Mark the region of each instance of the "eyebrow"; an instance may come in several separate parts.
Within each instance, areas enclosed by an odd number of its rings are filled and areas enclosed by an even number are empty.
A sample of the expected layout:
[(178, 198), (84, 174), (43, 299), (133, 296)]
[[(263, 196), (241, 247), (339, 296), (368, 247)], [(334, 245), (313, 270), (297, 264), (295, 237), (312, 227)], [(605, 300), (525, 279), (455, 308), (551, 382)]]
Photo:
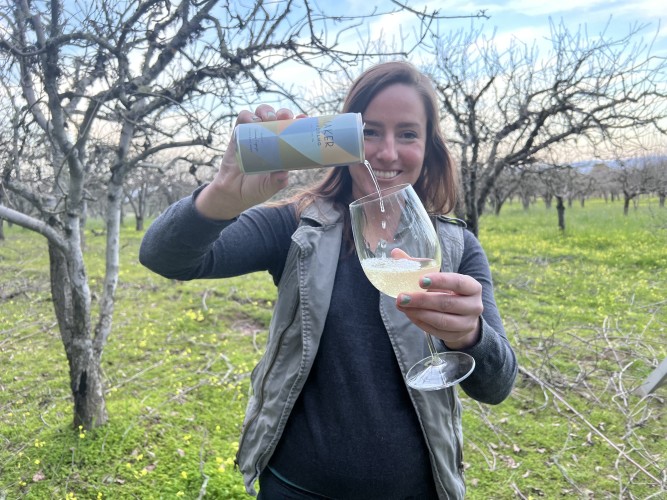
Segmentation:
[[(400, 128), (413, 127), (419, 127), (421, 124), (421, 122), (400, 122), (396, 125)], [(382, 123), (380, 122), (369, 120), (364, 120), (364, 125), (368, 125), (376, 127), (382, 126)]]

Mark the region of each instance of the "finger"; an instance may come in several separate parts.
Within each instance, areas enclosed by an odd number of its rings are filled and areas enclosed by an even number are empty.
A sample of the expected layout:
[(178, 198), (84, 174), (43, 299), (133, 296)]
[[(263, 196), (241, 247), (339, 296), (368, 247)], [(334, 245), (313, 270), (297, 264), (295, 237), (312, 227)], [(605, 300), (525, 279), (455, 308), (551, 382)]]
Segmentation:
[(479, 317), (483, 311), (483, 305), (480, 294), (472, 295), (468, 296), (445, 292), (434, 292), (430, 291), (426, 293), (399, 294), (397, 298), (397, 307), (407, 314), (411, 310), (417, 310), (437, 314), (450, 314), (461, 316)]
[(420, 280), (420, 286), (429, 291), (442, 291), (447, 290), (459, 295), (469, 296), (474, 295), (481, 295), (482, 287), (478, 281), (469, 276), (456, 273), (431, 273), (424, 276)]
[(390, 255), (393, 259), (399, 260), (404, 259), (417, 262), (423, 262), (433, 260), (428, 258), (412, 257), (406, 252), (399, 248), (395, 248), (391, 250)]
[(391, 250), (390, 254), (393, 259), (410, 259), (410, 256), (404, 251), (399, 248), (395, 248)]
[(409, 319), (418, 327), (422, 330), (445, 341), (447, 344), (453, 344), (458, 342), (478, 329), (479, 317), (473, 317), (453, 315), (431, 312), (428, 312), (414, 316), (408, 315)]
[(480, 316), (476, 315), (463, 315), (446, 313), (425, 309), (401, 309), (406, 315), (411, 322), (424, 331), (444, 341), (448, 347), (456, 349), (474, 344), (478, 338), (480, 320)]
[(275, 112), (276, 116), (278, 120), (284, 120), (293, 119), (294, 115), (292, 111), (286, 108), (281, 108)]
[(255, 115), (259, 116), (263, 121), (272, 121), (278, 119), (274, 108), (267, 104), (260, 104), (255, 111)]
[(237, 116), (236, 124), (247, 123), (262, 120), (256, 114), (248, 110), (241, 110)]

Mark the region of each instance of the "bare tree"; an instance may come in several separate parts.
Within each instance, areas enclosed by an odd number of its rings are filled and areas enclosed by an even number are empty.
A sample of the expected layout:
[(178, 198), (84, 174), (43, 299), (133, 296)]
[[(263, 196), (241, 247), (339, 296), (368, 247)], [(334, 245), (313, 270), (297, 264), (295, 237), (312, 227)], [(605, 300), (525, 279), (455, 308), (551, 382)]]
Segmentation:
[[(0, 204), (0, 217), (44, 235), (48, 243), (51, 291), (60, 334), (67, 355), (74, 406), (74, 425), (91, 428), (108, 421), (100, 362), (112, 325), (115, 292), (118, 283), (121, 211), (128, 174), (170, 150), (196, 152), (201, 157), (213, 154), (228, 138), (231, 117), (261, 94), (295, 100), (291, 88), (273, 76), (281, 66), (314, 70), (324, 79), (335, 72), (345, 72), (374, 55), (367, 48), (351, 49), (342, 43), (347, 33), (358, 37), (368, 16), (382, 14), (379, 8), (368, 11), (372, 14), (331, 18), (306, 1), (249, 2), (136, 0), (113, 2), (106, 0), (41, 1), (17, 0), (0, 4), (3, 29), (0, 35), (0, 72), (9, 94), (17, 96), (25, 120), (37, 126), (45, 138), (41, 163), (20, 167), (49, 181), (39, 189), (19, 177), (14, 165), (3, 171), (2, 189), (31, 202), (32, 212)], [(83, 257), (81, 230), (86, 216), (86, 205), (92, 191), (88, 183), (93, 177), (100, 182), (105, 200), (106, 264), (97, 317), (93, 317), (88, 276)], [(112, 162), (96, 161), (95, 149), (102, 142), (113, 150)], [(404, 39), (400, 54), (405, 55), (422, 42), (423, 32), (409, 45)], [(429, 19), (423, 12), (416, 18)]]
[(559, 163), (574, 162), (571, 151), (581, 151), (581, 145), (597, 145), (606, 137), (615, 137), (627, 130), (639, 129), (648, 134), (667, 134), (664, 118), (667, 114), (667, 60), (653, 57), (650, 46), (639, 38), (644, 27), (635, 25), (624, 38), (612, 40), (604, 32), (598, 37), (588, 37), (585, 32), (570, 33), (563, 25), (551, 27), (551, 51), (542, 58), (536, 46), (525, 46), (515, 39), (506, 50), (500, 50), (493, 40), (485, 38), (480, 31), (458, 32), (438, 40), (436, 61), (430, 69), (436, 82), (455, 155), (460, 163), (463, 188), (463, 216), (475, 232), (493, 187), (504, 170), (511, 166), (530, 165), (541, 151), (550, 150), (560, 156)]
[(602, 197), (608, 202), (612, 202), (616, 199), (619, 188), (614, 179), (615, 174), (607, 162), (599, 161), (600, 160), (593, 162), (588, 173), (595, 187), (595, 192)]
[(539, 175), (539, 179), (544, 187), (545, 198), (547, 197), (556, 199), (556, 208), (558, 219), (558, 226), (561, 231), (565, 231), (566, 227), (565, 214), (566, 209), (565, 200), (568, 199), (568, 206), (571, 206), (571, 200), (583, 191), (588, 193), (591, 183), (587, 176), (584, 183), (585, 187), (582, 186), (582, 179), (577, 170), (570, 165), (546, 164), (541, 164)]
[(650, 175), (652, 179), (652, 189), (658, 197), (660, 207), (665, 209), (665, 202), (667, 198), (667, 155), (663, 150), (651, 157), (647, 158), (645, 166), (650, 172)]
[(612, 168), (614, 180), (617, 184), (623, 194), (623, 209), (624, 215), (628, 215), (631, 202), (636, 201), (640, 195), (649, 193), (656, 184), (654, 177), (654, 170), (652, 169), (650, 160), (645, 157), (640, 158), (618, 159), (615, 166)]
[[(208, 179), (212, 178), (217, 166), (215, 158), (203, 160), (189, 155), (179, 155), (156, 163), (148, 162), (143, 162), (128, 175), (124, 188), (125, 203), (130, 206), (135, 218), (135, 230), (144, 231), (144, 223), (148, 216), (152, 201), (156, 198), (164, 195), (165, 203), (160, 205), (162, 209), (202, 184)], [(182, 187), (185, 183), (186, 189), (178, 189), (179, 184)], [(172, 195), (176, 189), (177, 195)], [(187, 181), (183, 182), (184, 177)]]
[(521, 192), (521, 188), (529, 185), (526, 178), (527, 171), (516, 168), (509, 168), (504, 170), (493, 187), (489, 195), (490, 201), (496, 215), (499, 215), (505, 202), (518, 192), (520, 197), (524, 203), (524, 208), (527, 208), (529, 198), (523, 196), (524, 192)]

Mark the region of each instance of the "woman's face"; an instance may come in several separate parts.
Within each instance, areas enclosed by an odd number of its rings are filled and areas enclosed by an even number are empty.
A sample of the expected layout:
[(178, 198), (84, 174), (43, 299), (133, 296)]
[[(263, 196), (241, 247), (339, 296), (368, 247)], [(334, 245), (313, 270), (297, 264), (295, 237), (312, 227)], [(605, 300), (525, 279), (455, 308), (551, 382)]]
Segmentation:
[[(411, 86), (403, 84), (393, 84), (380, 91), (370, 102), (363, 115), (364, 127), (365, 159), (370, 163), (381, 189), (404, 183), (415, 184), (422, 170), (426, 144), (427, 116), (423, 102), (417, 91)], [(349, 166), (353, 184), (352, 189), (355, 200), (376, 191), (374, 184), (367, 169), (363, 164)]]

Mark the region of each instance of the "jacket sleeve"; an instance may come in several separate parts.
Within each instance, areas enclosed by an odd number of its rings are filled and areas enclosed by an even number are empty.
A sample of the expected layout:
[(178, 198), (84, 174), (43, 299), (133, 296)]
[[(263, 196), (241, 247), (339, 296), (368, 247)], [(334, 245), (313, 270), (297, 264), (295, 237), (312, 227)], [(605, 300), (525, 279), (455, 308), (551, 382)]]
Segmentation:
[(153, 222), (146, 232), (142, 240), (139, 253), (139, 260), (141, 264), (156, 273), (168, 278), (182, 280), (189, 280), (202, 277), (210, 277), (212, 262), (215, 258), (212, 252), (212, 247), (223, 229), (233, 221), (214, 221), (201, 216), (194, 206), (194, 198), (198, 192), (197, 190), (193, 195), (180, 200), (169, 207)]
[(483, 403), (494, 404), (500, 403), (510, 394), (518, 371), (518, 367), (515, 354), (507, 338), (495, 300), (491, 273), (487, 257), (479, 242), (471, 232), (465, 231), (465, 244), (463, 257), (459, 269), (459, 273), (469, 275), (475, 278), (483, 287), (483, 301), (484, 309), (481, 320), (481, 335), (477, 344), (463, 351), (471, 355), (475, 359), (476, 365), (471, 375), (460, 384), (465, 393), (474, 399)]
[(269, 271), (276, 283), (280, 277), (296, 223), (293, 209), (287, 205), (276, 207), (259, 206), (250, 209), (232, 220), (223, 221), (211, 220), (201, 215), (193, 205), (200, 188), (191, 195), (173, 204), (152, 223), (142, 241), (139, 254), (139, 261), (149, 269), (165, 277), (184, 281), (201, 278), (222, 278), (242, 275), (258, 271)]

